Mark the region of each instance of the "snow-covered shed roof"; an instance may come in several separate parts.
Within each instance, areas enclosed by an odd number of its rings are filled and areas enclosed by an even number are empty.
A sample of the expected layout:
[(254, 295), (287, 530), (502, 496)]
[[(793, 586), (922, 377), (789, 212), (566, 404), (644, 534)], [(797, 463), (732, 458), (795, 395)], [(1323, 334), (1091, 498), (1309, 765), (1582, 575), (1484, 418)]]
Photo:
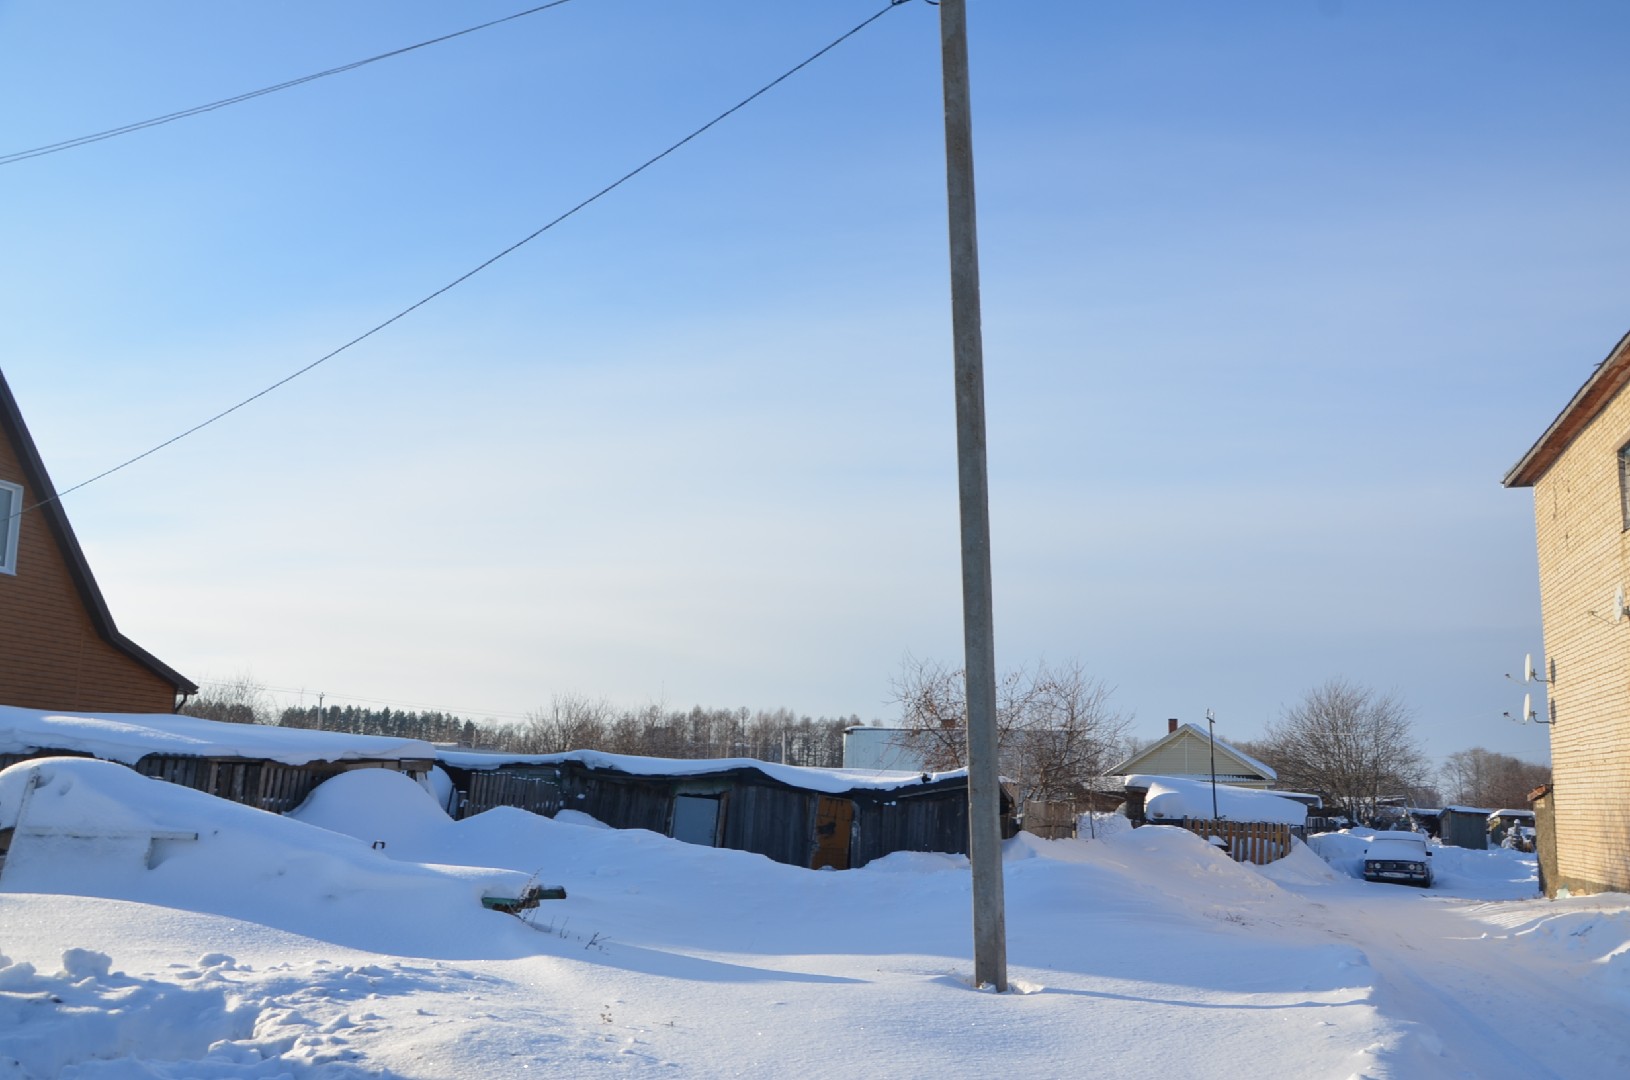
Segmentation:
[(756, 771), (784, 785), (822, 793), (835, 794), (864, 790), (887, 791), (965, 779), (966, 769), (937, 773), (909, 773), (862, 770), (816, 768), (778, 764), (747, 758), (677, 759), (624, 755), (585, 750), (543, 755), (496, 754), (482, 751), (438, 749), (435, 756), (444, 764), (460, 769), (481, 770), (497, 769), (507, 765), (553, 766), (572, 761), (588, 769), (615, 771), (628, 775), (659, 777), (687, 777), (719, 774), (745, 769)]
[(0, 705), (0, 754), (30, 754), (50, 750), (75, 752), (132, 765), (151, 754), (220, 758), (250, 758), (297, 766), (319, 761), (374, 760), (423, 760), (435, 757), (434, 745), (419, 740), (220, 722), (190, 716), (155, 714), (65, 714)]
[[(1148, 775), (1127, 776), (1127, 788), (1145, 791), (1144, 817), (1151, 822), (1190, 819), (1213, 819), (1213, 786), (1209, 781), (1192, 778)], [(1304, 804), (1268, 791), (1217, 784), (1215, 788), (1216, 816), (1227, 820), (1296, 825), (1305, 825), (1308, 807)]]

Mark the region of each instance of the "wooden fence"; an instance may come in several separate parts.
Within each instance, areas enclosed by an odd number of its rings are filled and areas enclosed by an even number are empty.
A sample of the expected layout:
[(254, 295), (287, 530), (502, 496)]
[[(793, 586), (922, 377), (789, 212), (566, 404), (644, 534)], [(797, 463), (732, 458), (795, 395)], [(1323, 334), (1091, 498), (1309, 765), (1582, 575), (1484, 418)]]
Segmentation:
[(1183, 822), (1183, 827), (1203, 838), (1217, 837), (1224, 842), (1226, 851), (1235, 861), (1266, 865), (1288, 855), (1292, 845), (1292, 826), (1285, 824), (1220, 820), (1202, 820), (1190, 819)]
[(1031, 800), (1024, 803), (1023, 830), (1046, 839), (1068, 839), (1076, 836), (1076, 822), (1083, 809), (1074, 801), (1058, 801), (1050, 802)]
[(500, 772), (472, 772), (458, 813), (458, 817), (468, 817), (499, 806), (514, 807), (547, 816), (552, 816), (562, 808), (561, 788), (556, 780), (544, 777), (517, 775)]

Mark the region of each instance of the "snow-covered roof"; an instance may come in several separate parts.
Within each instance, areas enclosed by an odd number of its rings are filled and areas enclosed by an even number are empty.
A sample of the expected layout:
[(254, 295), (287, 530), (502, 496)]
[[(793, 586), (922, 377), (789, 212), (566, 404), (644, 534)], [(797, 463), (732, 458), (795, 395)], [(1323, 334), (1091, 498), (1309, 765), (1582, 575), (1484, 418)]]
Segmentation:
[(574, 761), (588, 768), (615, 770), (626, 774), (663, 777), (705, 775), (750, 768), (789, 786), (832, 794), (864, 789), (890, 790), (966, 777), (966, 768), (940, 773), (886, 772), (871, 770), (814, 768), (773, 763), (748, 758), (676, 759), (614, 754), (587, 750), (541, 755), (504, 755), (474, 750), (437, 750), (436, 757), (445, 764), (464, 769), (490, 769), (505, 765), (555, 765)]
[(1479, 815), (1487, 815), (1493, 812), (1490, 808), (1466, 806), (1462, 805), (1450, 805), (1444, 807), (1442, 812), (1447, 813), (1455, 813)]
[(1500, 809), (1492, 812), (1489, 816), (1491, 818), (1502, 818), (1511, 817), (1527, 819), (1535, 818), (1534, 811), (1523, 809)]
[[(1127, 778), (1127, 787), (1145, 789), (1144, 812), (1147, 820), (1213, 819), (1213, 785), (1208, 781), (1184, 777), (1134, 775)], [(1307, 807), (1302, 803), (1265, 791), (1218, 784), (1215, 788), (1216, 816), (1229, 820), (1301, 825), (1306, 821)]]
[(69, 714), (0, 706), (0, 754), (28, 754), (44, 750), (70, 751), (131, 765), (151, 754), (209, 757), (241, 757), (298, 765), (319, 761), (428, 759), (435, 756), (435, 747), (420, 740), (220, 722), (189, 716), (158, 714)]

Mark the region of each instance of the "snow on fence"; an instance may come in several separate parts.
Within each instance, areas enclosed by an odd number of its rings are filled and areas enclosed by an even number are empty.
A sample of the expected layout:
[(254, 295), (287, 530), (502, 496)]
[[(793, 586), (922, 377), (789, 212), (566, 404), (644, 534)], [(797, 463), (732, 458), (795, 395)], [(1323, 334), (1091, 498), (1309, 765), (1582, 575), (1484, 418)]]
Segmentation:
[(1248, 862), (1258, 865), (1269, 864), (1289, 854), (1292, 842), (1292, 826), (1282, 823), (1187, 819), (1181, 826), (1203, 838), (1216, 837), (1224, 841), (1224, 850), (1237, 862)]
[(469, 778), (468, 789), (457, 816), (468, 817), (496, 807), (513, 807), (551, 817), (562, 808), (561, 788), (556, 779), (549, 777), (531, 776), (500, 772), (472, 772)]
[(1023, 830), (1045, 839), (1067, 839), (1076, 836), (1075, 821), (1085, 806), (1078, 807), (1076, 802), (1048, 802), (1031, 800), (1024, 803)]

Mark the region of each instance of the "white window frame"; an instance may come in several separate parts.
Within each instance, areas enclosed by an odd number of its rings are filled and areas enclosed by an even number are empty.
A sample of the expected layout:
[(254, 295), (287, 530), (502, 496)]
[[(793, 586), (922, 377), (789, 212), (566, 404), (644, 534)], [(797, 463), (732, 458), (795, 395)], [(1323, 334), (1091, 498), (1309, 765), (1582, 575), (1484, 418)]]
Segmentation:
[(1630, 442), (1618, 449), (1618, 461), (1621, 499), (1622, 531), (1630, 531)]
[(9, 508), (4, 510), (4, 519), (0, 521), (0, 537), (4, 537), (4, 544), (0, 548), (0, 573), (15, 575), (16, 571), (18, 543), (24, 490), (22, 486), (11, 482), (0, 480), (0, 489), (10, 493)]

